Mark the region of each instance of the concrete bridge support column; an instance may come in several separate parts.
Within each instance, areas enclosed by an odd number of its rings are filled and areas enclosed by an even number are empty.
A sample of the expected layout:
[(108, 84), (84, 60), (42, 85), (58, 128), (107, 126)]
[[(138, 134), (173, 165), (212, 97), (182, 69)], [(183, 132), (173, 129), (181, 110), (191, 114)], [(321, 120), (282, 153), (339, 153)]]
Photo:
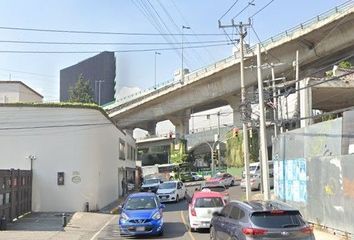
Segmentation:
[(185, 135), (189, 134), (189, 122), (191, 114), (191, 110), (189, 108), (188, 110), (181, 112), (175, 116), (169, 118), (170, 120), (175, 126), (176, 139), (180, 138), (184, 138)]
[[(300, 89), (305, 88), (305, 89), (299, 91), (300, 99), (300, 118), (306, 118), (311, 116), (312, 114), (312, 89), (311, 87), (307, 88), (304, 87), (307, 87), (309, 82), (309, 78), (307, 78), (300, 81)], [(306, 127), (312, 124), (313, 120), (310, 118), (307, 119), (301, 120), (301, 128), (304, 127)]]
[(240, 96), (231, 96), (226, 99), (228, 102), (233, 111), (233, 126), (236, 127), (241, 128), (242, 126), (240, 107)]

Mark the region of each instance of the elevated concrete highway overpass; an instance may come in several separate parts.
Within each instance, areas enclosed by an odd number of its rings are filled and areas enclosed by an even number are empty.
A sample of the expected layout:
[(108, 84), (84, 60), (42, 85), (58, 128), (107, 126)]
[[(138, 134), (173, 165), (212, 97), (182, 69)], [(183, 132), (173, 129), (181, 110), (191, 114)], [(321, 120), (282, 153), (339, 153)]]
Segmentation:
[[(234, 126), (240, 125), (240, 116), (239, 112), (240, 100), (240, 59), (238, 53), (213, 64), (185, 75), (184, 82), (176, 81), (168, 82), (156, 89), (152, 89), (124, 98), (104, 107), (112, 119), (121, 128), (128, 129), (141, 128), (153, 133), (157, 122), (169, 119), (176, 127), (176, 135), (186, 135), (189, 131), (189, 122), (190, 114), (225, 105), (230, 105), (234, 112)], [(270, 63), (283, 63), (275, 68), (276, 77), (285, 76), (294, 76), (292, 63), (295, 59), (295, 52), (299, 49), (300, 63), (300, 79), (314, 72), (319, 68), (354, 53), (354, 3), (351, 1), (298, 26), (262, 42), (262, 61)], [(256, 69), (245, 68), (245, 82), (248, 87), (257, 84)], [(256, 65), (255, 47), (246, 51), (245, 67)], [(270, 75), (269, 69), (264, 69), (263, 74), (265, 79)]]

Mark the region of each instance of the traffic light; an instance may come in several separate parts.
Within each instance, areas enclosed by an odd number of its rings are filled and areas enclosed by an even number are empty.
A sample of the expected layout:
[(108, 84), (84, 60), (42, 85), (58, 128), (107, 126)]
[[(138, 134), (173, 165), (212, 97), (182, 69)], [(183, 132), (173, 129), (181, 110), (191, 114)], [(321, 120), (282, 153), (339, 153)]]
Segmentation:
[(233, 128), (232, 132), (233, 130), (233, 137), (238, 137), (239, 129), (237, 128)]
[(218, 158), (218, 152), (219, 151), (215, 150), (213, 152), (213, 159), (215, 163), (217, 162)]

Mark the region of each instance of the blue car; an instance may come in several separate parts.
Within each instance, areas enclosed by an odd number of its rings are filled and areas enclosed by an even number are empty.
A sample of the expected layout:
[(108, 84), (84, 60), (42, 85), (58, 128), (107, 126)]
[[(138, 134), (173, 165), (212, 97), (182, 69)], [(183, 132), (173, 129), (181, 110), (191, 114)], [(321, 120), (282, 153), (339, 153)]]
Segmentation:
[(142, 235), (163, 235), (163, 230), (164, 224), (162, 211), (166, 205), (161, 204), (158, 198), (155, 193), (140, 193), (134, 193), (129, 195), (122, 206), (120, 206), (120, 210), (119, 225), (121, 235), (135, 236)]

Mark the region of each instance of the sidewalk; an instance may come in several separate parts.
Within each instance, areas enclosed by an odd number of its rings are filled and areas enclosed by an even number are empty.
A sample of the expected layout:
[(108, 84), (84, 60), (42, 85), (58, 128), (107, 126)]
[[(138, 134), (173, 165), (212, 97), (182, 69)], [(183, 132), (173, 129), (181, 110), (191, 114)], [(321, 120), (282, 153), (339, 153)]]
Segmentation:
[(120, 198), (103, 208), (99, 213), (87, 212), (77, 212), (70, 216), (68, 224), (64, 229), (62, 226), (62, 219), (54, 213), (32, 213), (15, 223), (7, 225), (9, 226), (7, 231), (0, 231), (0, 239), (17, 240), (90, 240), (94, 239), (96, 233), (104, 227), (106, 223), (113, 219), (117, 215), (110, 214), (125, 198)]

